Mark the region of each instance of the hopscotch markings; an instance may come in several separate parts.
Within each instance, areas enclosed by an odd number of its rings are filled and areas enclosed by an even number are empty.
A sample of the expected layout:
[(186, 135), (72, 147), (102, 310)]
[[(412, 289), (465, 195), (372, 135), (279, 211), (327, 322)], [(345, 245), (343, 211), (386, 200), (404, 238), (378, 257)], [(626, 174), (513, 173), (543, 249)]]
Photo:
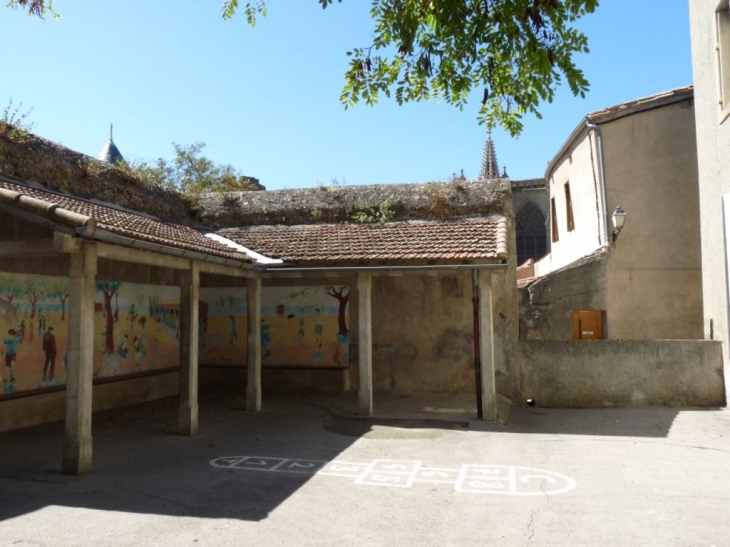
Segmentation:
[(459, 470), (443, 468), (431, 468), (421, 467), (418, 472), (414, 480), (415, 482), (432, 483), (441, 483), (452, 484), (456, 483), (459, 475)]
[(561, 494), (576, 488), (577, 483), (570, 477), (549, 471), (533, 468), (479, 464), (464, 464), (458, 469), (423, 467), (420, 461), (411, 461), (376, 459), (369, 463), (247, 456), (227, 456), (210, 460), (210, 465), (218, 468), (318, 475), (338, 476), (353, 478), (356, 485), (385, 486), (407, 488), (416, 483), (430, 483), (453, 484), (455, 491), (469, 493), (480, 493), (521, 496), (550, 495)]
[(382, 486), (399, 487), (407, 488), (412, 486), (417, 472), (421, 465), (421, 461), (400, 461), (376, 459), (371, 463), (363, 474), (356, 479), (355, 484)]
[(523, 496), (564, 493), (576, 487), (575, 481), (569, 477), (552, 472), (538, 469), (507, 466), (469, 465), (463, 465), (454, 490), (462, 492), (483, 493)]
[(322, 475), (339, 476), (356, 478), (363, 474), (371, 464), (348, 462), (333, 461), (326, 465), (317, 474)]

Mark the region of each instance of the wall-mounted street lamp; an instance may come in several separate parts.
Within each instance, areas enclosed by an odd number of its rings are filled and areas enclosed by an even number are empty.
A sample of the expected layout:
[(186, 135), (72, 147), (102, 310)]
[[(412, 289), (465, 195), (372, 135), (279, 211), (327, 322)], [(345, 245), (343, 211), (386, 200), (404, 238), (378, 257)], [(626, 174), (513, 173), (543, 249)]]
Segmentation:
[(617, 239), (624, 225), (627, 214), (619, 205), (612, 214), (612, 220), (614, 227), (612, 235), (612, 245), (615, 249)]

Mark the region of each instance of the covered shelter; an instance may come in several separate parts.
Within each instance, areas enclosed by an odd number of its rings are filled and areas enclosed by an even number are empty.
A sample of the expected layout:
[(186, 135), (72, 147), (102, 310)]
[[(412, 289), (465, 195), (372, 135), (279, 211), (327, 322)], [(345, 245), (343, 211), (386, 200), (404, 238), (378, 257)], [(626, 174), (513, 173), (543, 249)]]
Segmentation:
[[(262, 369), (295, 368), (297, 374), (308, 368), (341, 371), (345, 391), (355, 387), (361, 415), (372, 416), (374, 389), (455, 393), (473, 392), (477, 386), (484, 420), (495, 421), (497, 392), (510, 392), (509, 356), (514, 338), (514, 263), (509, 243), (513, 229), (508, 185), (487, 187), (482, 183), (416, 185), (431, 200), (411, 209), (394, 200), (399, 210), (391, 221), (366, 225), (343, 218), (325, 210), (320, 223), (306, 218), (307, 200), (291, 200), (288, 191), (239, 193), (201, 197), (196, 212), (179, 195), (119, 178), (115, 171), (103, 170), (98, 178), (89, 166), (95, 161), (32, 136), (32, 147), (0, 140), (0, 323), (4, 366), (0, 375), (0, 432), (65, 419), (62, 468), (68, 474), (85, 474), (92, 469), (92, 412), (179, 394), (178, 432), (190, 436), (198, 431), (199, 366), (202, 358), (245, 371), (246, 410), (259, 411), (262, 404)], [(363, 194), (375, 205), (389, 199), (382, 188), (364, 187), (339, 193), (314, 189), (309, 194), (343, 203), (360, 202)], [(279, 224), (265, 220), (266, 211), (281, 219), (281, 212), (256, 200), (280, 200), (301, 211)], [(415, 185), (399, 185), (386, 191), (410, 195)], [(445, 215), (444, 203), (456, 211)]]

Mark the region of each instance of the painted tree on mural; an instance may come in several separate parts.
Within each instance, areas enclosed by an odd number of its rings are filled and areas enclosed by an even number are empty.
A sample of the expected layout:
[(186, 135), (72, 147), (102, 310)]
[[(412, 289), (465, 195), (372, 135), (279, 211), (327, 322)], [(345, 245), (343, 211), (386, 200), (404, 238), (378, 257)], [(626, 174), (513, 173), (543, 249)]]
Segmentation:
[(46, 295), (51, 298), (57, 298), (61, 301), (62, 310), (61, 321), (65, 320), (65, 310), (66, 302), (69, 296), (69, 283), (67, 279), (58, 279), (50, 285)]
[(106, 321), (105, 348), (105, 353), (109, 354), (113, 354), (115, 350), (114, 335), (114, 314), (112, 308), (112, 299), (120, 288), (122, 284), (121, 282), (97, 281), (96, 284), (97, 291), (101, 292), (104, 297), (104, 306)]
[(25, 282), (23, 289), (23, 293), (26, 299), (31, 305), (31, 309), (30, 318), (33, 319), (36, 315), (36, 308), (37, 304), (45, 295), (47, 290), (44, 282), (38, 278), (28, 277)]
[(14, 299), (22, 295), (22, 291), (17, 282), (9, 276), (3, 274), (0, 278), (0, 296), (7, 304), (11, 305)]
[(338, 300), (339, 304), (338, 313), (338, 324), (339, 330), (338, 335), (346, 336), (349, 331), (346, 322), (346, 316), (345, 312), (349, 298), (349, 294), (344, 293), (349, 290), (347, 286), (340, 287), (339, 292), (334, 286), (330, 286), (329, 290), (325, 290), (326, 294)]

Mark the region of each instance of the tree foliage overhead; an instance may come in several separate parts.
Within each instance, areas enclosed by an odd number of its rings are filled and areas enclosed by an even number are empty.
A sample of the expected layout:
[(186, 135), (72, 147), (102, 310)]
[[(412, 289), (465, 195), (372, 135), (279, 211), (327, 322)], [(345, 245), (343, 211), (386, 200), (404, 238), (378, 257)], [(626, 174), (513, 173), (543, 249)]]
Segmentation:
[[(558, 86), (565, 81), (574, 95), (585, 96), (589, 86), (584, 74), (575, 64), (573, 55), (588, 52), (587, 37), (572, 26), (575, 21), (598, 8), (598, 0), (372, 0), (370, 12), (374, 23), (372, 44), (348, 52), (350, 58), (341, 99), (346, 108), (363, 101), (370, 106), (376, 104), (381, 96), (394, 97), (399, 104), (436, 98), (463, 109), (472, 91), (482, 91), (482, 100), (479, 119), (490, 127), (501, 125), (513, 135), (521, 133), (523, 115), (530, 112), (540, 118), (538, 107), (543, 101), (551, 102)], [(257, 14), (266, 15), (265, 0), (247, 1), (242, 7), (250, 24), (255, 25)], [(239, 6), (239, 0), (226, 0), (222, 12), (224, 18), (231, 18)], [(336, 0), (318, 0), (324, 9)]]
[[(340, 100), (347, 109), (361, 101), (374, 106), (382, 96), (394, 97), (399, 104), (436, 98), (463, 109), (472, 91), (478, 91), (482, 97), (479, 119), (490, 127), (501, 125), (513, 135), (519, 134), (523, 127), (521, 119), (527, 112), (541, 117), (537, 107), (545, 101), (551, 102), (559, 85), (565, 81), (574, 95), (583, 97), (590, 87), (583, 73), (575, 64), (574, 55), (588, 52), (587, 37), (573, 26), (576, 20), (598, 8), (598, 0), (371, 0), (370, 12), (374, 25), (371, 44), (352, 48)], [(241, 9), (250, 24), (255, 27), (258, 16), (267, 14), (266, 0), (224, 0), (221, 13), (228, 20)], [(26, 9), (31, 14), (40, 16), (53, 11), (53, 0), (9, 0), (9, 5)], [(324, 9), (343, 0), (317, 0)]]

